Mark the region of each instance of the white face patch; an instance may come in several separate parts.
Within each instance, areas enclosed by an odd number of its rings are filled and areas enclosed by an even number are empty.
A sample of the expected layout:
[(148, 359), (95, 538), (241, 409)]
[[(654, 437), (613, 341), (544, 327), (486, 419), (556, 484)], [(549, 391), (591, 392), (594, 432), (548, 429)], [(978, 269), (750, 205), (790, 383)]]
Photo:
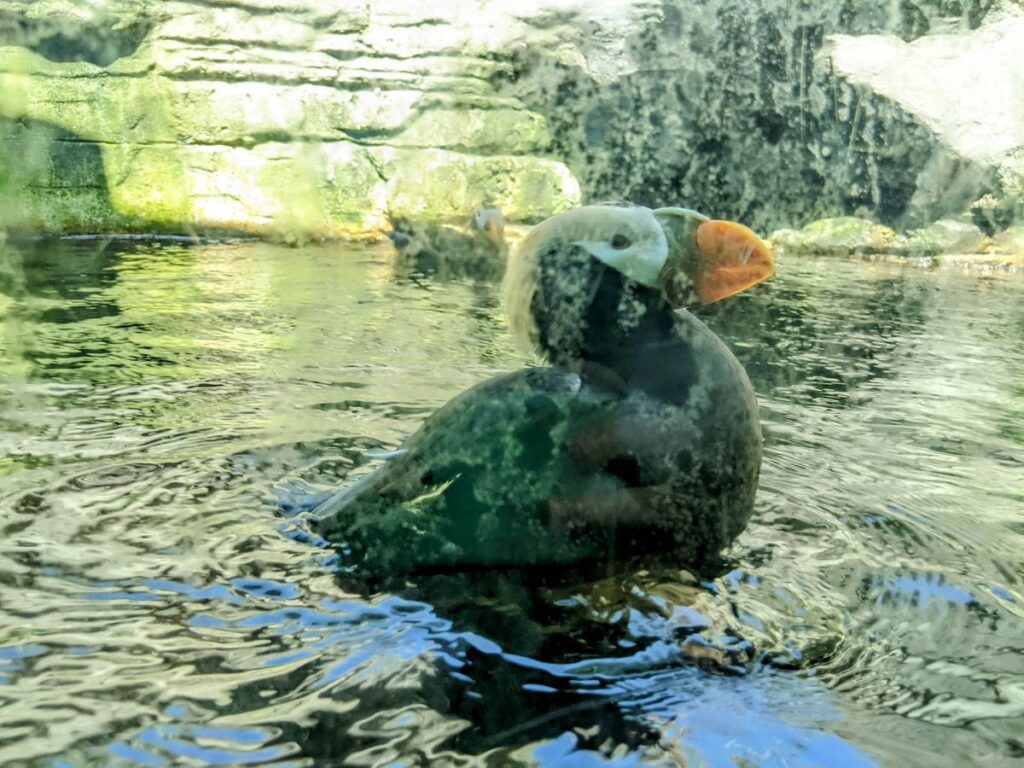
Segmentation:
[[(651, 288), (658, 288), (658, 278), (669, 258), (669, 241), (660, 221), (650, 209), (638, 206), (621, 207), (595, 205), (576, 209), (551, 217), (535, 227), (511, 253), (502, 287), (502, 295), (510, 327), (523, 348), (546, 354), (539, 346), (539, 335), (534, 304), (543, 272), (550, 276), (565, 270), (559, 302), (588, 302), (593, 295), (581, 284), (578, 291), (565, 291), (564, 281), (571, 281), (575, 272), (580, 280), (586, 280), (588, 271), (569, 268), (569, 264), (585, 254), (609, 266), (636, 283)], [(562, 331), (582, 332), (578, 325), (566, 324)], [(559, 345), (564, 346), (572, 340), (560, 339)], [(556, 342), (547, 337), (544, 342), (550, 346)], [(546, 335), (555, 331), (547, 326)]]
[(659, 224), (652, 217), (651, 226), (645, 227), (641, 237), (627, 247), (617, 249), (609, 240), (577, 240), (573, 244), (583, 248), (600, 261), (618, 271), (625, 276), (643, 285), (650, 287), (656, 287), (658, 277), (668, 258), (668, 245), (666, 237)]

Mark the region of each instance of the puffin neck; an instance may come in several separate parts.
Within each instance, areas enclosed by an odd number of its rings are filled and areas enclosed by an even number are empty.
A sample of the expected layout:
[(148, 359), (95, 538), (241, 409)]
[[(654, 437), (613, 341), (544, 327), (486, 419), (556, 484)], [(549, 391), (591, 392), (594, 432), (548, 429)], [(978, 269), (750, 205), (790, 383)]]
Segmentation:
[(672, 310), (659, 291), (642, 285), (626, 277), (616, 270), (592, 261), (593, 272), (589, 287), (593, 291), (582, 303), (576, 318), (578, 325), (571, 345), (545, 345), (548, 358), (555, 365), (572, 369), (599, 367), (623, 376), (653, 347), (675, 340)]

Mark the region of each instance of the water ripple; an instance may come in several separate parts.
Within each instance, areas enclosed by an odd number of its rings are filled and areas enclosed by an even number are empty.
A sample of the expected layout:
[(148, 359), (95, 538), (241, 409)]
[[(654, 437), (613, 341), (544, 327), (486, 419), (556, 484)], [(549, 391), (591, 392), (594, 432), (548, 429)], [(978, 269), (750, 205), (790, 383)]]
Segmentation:
[(494, 286), (395, 279), (386, 252), (338, 246), (292, 250), (262, 244), (185, 246), (80, 243), (35, 245), (21, 253), (22, 276), (3, 306), (0, 365), (0, 763), (39, 765), (369, 765), (400, 764), (829, 765), (1006, 763), (1024, 754), (1024, 385), (1024, 313), (1019, 282), (843, 262), (785, 262), (776, 281), (703, 314), (741, 355), (760, 394), (767, 443), (757, 514), (730, 554), (730, 569), (709, 581), (654, 571), (536, 589), (509, 577), (438, 579), (398, 594), (352, 595), (336, 577), (334, 555), (304, 524), (318, 497), (372, 469), (374, 452), (395, 447), (435, 407), (488, 375), (524, 364), (503, 329)]

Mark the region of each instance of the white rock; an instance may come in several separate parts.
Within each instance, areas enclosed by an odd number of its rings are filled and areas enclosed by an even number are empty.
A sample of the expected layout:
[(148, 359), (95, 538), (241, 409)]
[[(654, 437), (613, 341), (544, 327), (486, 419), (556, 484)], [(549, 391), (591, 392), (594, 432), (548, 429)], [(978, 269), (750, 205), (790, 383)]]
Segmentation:
[(967, 34), (925, 36), (908, 44), (892, 36), (835, 36), (821, 53), (831, 61), (839, 76), (891, 100), (934, 132), (961, 156), (987, 165), (1000, 162), (1015, 150), (1024, 146), (1024, 12), (1008, 10), (1004, 17)]

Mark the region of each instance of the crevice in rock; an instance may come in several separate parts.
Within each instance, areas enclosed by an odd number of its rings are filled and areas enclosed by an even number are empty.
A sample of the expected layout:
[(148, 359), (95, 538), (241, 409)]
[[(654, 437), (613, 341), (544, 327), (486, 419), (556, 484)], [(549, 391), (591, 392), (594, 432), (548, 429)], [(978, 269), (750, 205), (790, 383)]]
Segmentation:
[(133, 55), (152, 28), (153, 22), (148, 19), (138, 18), (119, 24), (114, 18), (98, 17), (89, 20), (50, 16), (38, 18), (31, 18), (6, 10), (0, 10), (0, 43), (25, 47), (52, 62), (86, 62), (105, 67), (124, 57)]
[(229, 46), (251, 50), (254, 44), (258, 44), (259, 48), (271, 51), (278, 51), (294, 53), (308, 53), (310, 47), (277, 43), (264, 39), (258, 40), (235, 38), (228, 35), (220, 37), (207, 37), (201, 36), (185, 37), (177, 35), (160, 35), (159, 40), (164, 41), (178, 43), (191, 47), (203, 47), (209, 49)]
[(367, 152), (366, 155), (367, 161), (378, 177), (383, 183), (387, 183), (389, 180), (384, 171), (382, 166), (372, 152)]
[[(252, 83), (290, 87), (305, 85), (332, 87), (340, 91), (358, 92), (401, 91), (417, 90), (427, 94), (432, 92), (473, 97), (485, 96), (493, 92), (486, 80), (461, 76), (426, 75), (415, 73), (390, 71), (378, 73), (368, 73), (364, 76), (354, 77), (347, 73), (318, 77), (311, 73), (304, 73), (300, 76), (290, 77), (275, 76), (250, 69), (234, 71), (219, 70), (219, 63), (212, 66), (194, 69), (165, 71), (160, 74), (170, 80), (182, 82)], [(404, 75), (406, 79), (397, 78), (393, 75)]]
[(178, 142), (166, 141), (137, 142), (113, 141), (98, 139), (87, 139), (81, 138), (69, 133), (66, 133), (49, 139), (54, 144), (73, 144), (103, 146), (117, 146), (121, 147), (126, 146), (153, 147), (179, 147), (183, 145)]
[(430, 18), (425, 18), (403, 23), (401, 22), (393, 21), (387, 25), (392, 28), (403, 29), (414, 29), (426, 27), (444, 26), (450, 23), (450, 21), (439, 17), (434, 17)]
[(317, 51), (326, 55), (339, 62), (349, 62), (360, 58), (364, 58), (369, 55), (367, 51), (360, 51), (344, 50), (324, 48)]

